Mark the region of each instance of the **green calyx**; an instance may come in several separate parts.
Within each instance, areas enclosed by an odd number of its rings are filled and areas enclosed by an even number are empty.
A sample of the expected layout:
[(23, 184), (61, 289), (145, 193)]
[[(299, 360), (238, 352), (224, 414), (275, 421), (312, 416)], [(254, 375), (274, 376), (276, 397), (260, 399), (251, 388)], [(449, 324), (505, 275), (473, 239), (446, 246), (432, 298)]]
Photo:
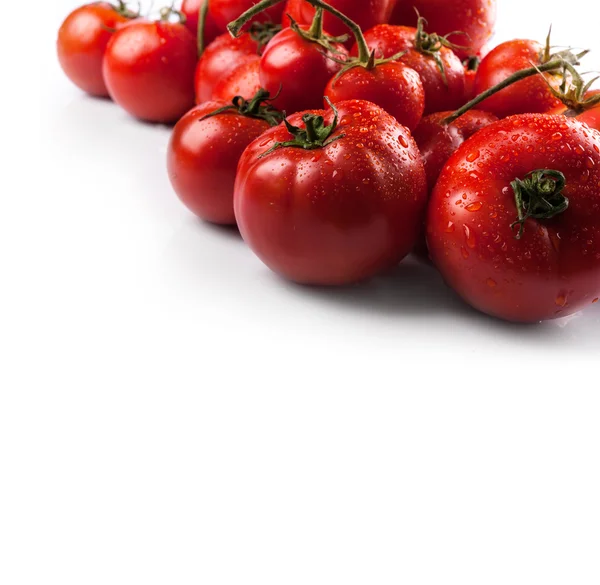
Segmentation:
[(343, 35), (339, 37), (333, 37), (326, 34), (323, 29), (323, 9), (319, 7), (316, 11), (311, 27), (307, 30), (302, 29), (294, 19), (289, 14), (290, 27), (294, 32), (306, 41), (317, 44), (323, 48), (329, 54), (338, 54), (341, 52), (336, 48), (336, 44), (343, 43), (348, 40), (348, 35)]
[(278, 24), (272, 23), (253, 22), (248, 31), (251, 37), (258, 45), (257, 53), (260, 55), (265, 47), (276, 34), (282, 30), (282, 26)]
[(276, 150), (287, 147), (296, 148), (300, 148), (306, 150), (312, 150), (326, 147), (330, 144), (345, 137), (345, 133), (332, 138), (331, 137), (338, 125), (338, 112), (334, 105), (326, 98), (329, 105), (334, 113), (334, 118), (331, 124), (326, 126), (323, 116), (312, 114), (305, 114), (302, 118), (305, 127), (303, 128), (291, 125), (286, 118), (284, 121), (288, 131), (294, 138), (289, 141), (275, 143), (272, 147), (260, 156), (261, 159)]
[(275, 98), (271, 98), (269, 92), (261, 88), (258, 91), (251, 100), (247, 100), (241, 96), (234, 97), (231, 104), (218, 109), (204, 116), (201, 121), (227, 112), (234, 111), (243, 116), (266, 121), (271, 126), (278, 126), (285, 118), (285, 114), (275, 108), (268, 102)]
[(175, 17), (176, 21), (181, 24), (185, 24), (187, 18), (185, 14), (179, 10), (175, 9), (173, 5), (161, 8), (159, 13), (161, 22), (170, 22), (173, 17)]
[(519, 225), (519, 229), (515, 239), (521, 239), (527, 219), (531, 218), (540, 220), (552, 218), (566, 211), (569, 205), (569, 200), (562, 192), (567, 183), (565, 177), (561, 171), (543, 169), (530, 172), (524, 179), (515, 179), (511, 184), (514, 194), (518, 217), (516, 221), (511, 224), (511, 229)]
[(596, 77), (587, 82), (583, 78), (574, 66), (569, 63), (565, 62), (563, 66), (562, 81), (561, 86), (557, 89), (546, 81), (552, 94), (564, 104), (567, 110), (564, 114), (568, 117), (575, 117), (586, 111), (599, 105), (600, 103), (600, 94), (589, 96), (586, 95), (593, 85), (600, 77)]
[(138, 8), (137, 12), (130, 9), (127, 4), (124, 0), (118, 0), (117, 5), (111, 5), (117, 13), (125, 18), (130, 19), (134, 19), (139, 17), (141, 12), (141, 8), (138, 3)]

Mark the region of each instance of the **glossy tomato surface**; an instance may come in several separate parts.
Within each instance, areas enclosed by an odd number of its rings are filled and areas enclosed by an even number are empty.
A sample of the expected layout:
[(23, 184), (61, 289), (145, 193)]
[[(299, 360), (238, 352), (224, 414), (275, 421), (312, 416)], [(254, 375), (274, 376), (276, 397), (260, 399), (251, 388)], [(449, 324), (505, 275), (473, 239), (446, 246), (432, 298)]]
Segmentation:
[(116, 10), (110, 3), (104, 2), (85, 5), (75, 10), (66, 18), (58, 32), (57, 49), (58, 58), (63, 71), (74, 84), (85, 92), (95, 96), (108, 97), (108, 91), (103, 77), (102, 66), (105, 52), (114, 30), (127, 23), (130, 19)]
[(455, 44), (469, 47), (465, 49), (456, 48), (455, 52), (463, 59), (479, 52), (493, 34), (494, 28), (496, 22), (497, 4), (496, 0), (399, 0), (391, 20), (393, 24), (416, 26), (417, 20), (415, 9), (428, 21), (428, 30), (442, 36), (459, 30), (466, 35), (453, 35), (448, 38)]
[(362, 67), (354, 67), (342, 74), (339, 78), (335, 77), (329, 82), (325, 90), (325, 94), (333, 103), (353, 99), (359, 99), (372, 102), (380, 106), (411, 131), (417, 127), (423, 115), (425, 104), (425, 93), (419, 74), (414, 70), (401, 63), (389, 62), (370, 69)]
[[(389, 58), (399, 54), (405, 52), (398, 60), (416, 71), (421, 78), (425, 92), (425, 114), (441, 111), (456, 109), (463, 104), (465, 92), (465, 71), (462, 62), (451, 50), (445, 47), (440, 47), (439, 54), (443, 66), (444, 74), (433, 57), (416, 49), (416, 42), (417, 28), (387, 25), (379, 25), (366, 32), (364, 36), (370, 49), (375, 51), (377, 57)], [(356, 44), (352, 49), (351, 54), (355, 56), (359, 53)]]
[(252, 98), (257, 92), (260, 87), (259, 72), (259, 68), (260, 58), (255, 55), (247, 57), (242, 61), (219, 82), (213, 92), (213, 100), (230, 101), (236, 96), (240, 96), (248, 100)]
[[(218, 27), (223, 30), (227, 30), (227, 25), (235, 20), (251, 7), (259, 2), (256, 0), (210, 0), (209, 5), (211, 14)], [(281, 22), (284, 8), (284, 4), (280, 3), (269, 8), (254, 18), (249, 22), (268, 22), (277, 23)], [(248, 28), (248, 24), (243, 28)]]
[[(201, 5), (208, 0), (183, 0), (181, 11), (186, 17), (185, 25), (196, 38), (198, 33), (199, 13)], [(217, 25), (211, 12), (208, 11), (206, 18), (203, 34), (204, 46), (206, 47), (220, 35), (227, 31), (221, 28)]]
[[(449, 285), (474, 307), (490, 315), (511, 321), (533, 322), (567, 316), (595, 303), (600, 294), (600, 135), (578, 121), (561, 116), (527, 114), (502, 120), (483, 129), (462, 145), (447, 163), (434, 190), (428, 211), (427, 238), (431, 257)], [(512, 226), (518, 216), (513, 181), (526, 179), (530, 172), (541, 170), (562, 172), (566, 182), (563, 193), (568, 199), (568, 209), (550, 219), (526, 219), (520, 238), (518, 226)]]
[[(410, 252), (418, 235), (427, 202), (426, 178), (418, 150), (409, 132), (381, 108), (369, 102), (357, 100), (339, 103), (339, 124), (322, 147), (309, 150), (287, 146), (269, 152), (277, 142), (286, 142), (293, 138), (286, 126), (280, 125), (269, 130), (249, 146), (240, 159), (234, 197), (235, 213), (242, 236), (254, 252), (275, 272), (299, 283), (319, 285), (342, 285), (364, 280), (395, 265)], [(323, 116), (325, 126), (333, 123), (334, 111), (314, 110), (313, 115)], [(306, 112), (290, 116), (289, 123), (303, 128)]]
[(255, 139), (268, 129), (269, 125), (266, 121), (243, 116), (236, 111), (228, 111), (209, 118), (202, 119), (207, 115), (227, 105), (224, 101), (210, 101), (196, 107), (186, 114), (175, 126), (169, 145), (167, 158), (168, 172), (173, 188), (181, 200), (195, 215), (209, 222), (220, 224), (235, 224), (233, 205), (233, 194), (237, 167), (239, 159), (246, 147)]
[[(548, 83), (558, 89), (562, 80), (559, 76), (548, 73), (542, 75), (536, 75), (520, 81), (506, 88), (487, 99), (476, 107), (491, 112), (501, 118), (511, 115), (525, 113), (542, 113), (560, 105), (560, 101), (551, 92)], [(475, 79), (475, 93), (478, 95), (498, 84), (518, 71), (542, 64), (543, 60), (544, 47), (536, 41), (526, 40), (513, 40), (504, 43), (495, 48), (484, 58), (479, 66)]]
[(153, 22), (140, 20), (132, 23), (116, 32), (109, 43), (104, 61), (103, 72), (110, 95), (116, 103), (133, 116), (146, 121), (161, 123), (175, 122), (194, 105), (194, 75), (197, 59), (196, 41), (184, 24), (167, 22)]
[[(568, 117), (575, 118), (600, 132), (600, 101), (587, 109), (572, 108), (562, 104), (551, 110), (547, 113), (553, 114), (564, 115)], [(600, 89), (592, 90), (586, 93), (585, 99), (590, 99), (600, 95)]]

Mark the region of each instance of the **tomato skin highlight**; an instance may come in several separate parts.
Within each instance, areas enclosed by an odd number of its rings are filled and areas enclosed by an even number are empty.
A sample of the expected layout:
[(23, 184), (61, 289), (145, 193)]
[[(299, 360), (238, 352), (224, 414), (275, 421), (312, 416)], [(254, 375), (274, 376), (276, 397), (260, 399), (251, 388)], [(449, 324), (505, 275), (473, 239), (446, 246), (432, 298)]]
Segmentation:
[(448, 38), (456, 45), (468, 46), (467, 50), (458, 48), (453, 50), (462, 60), (470, 55), (478, 53), (492, 36), (497, 16), (497, 0), (399, 0), (390, 21), (392, 24), (412, 26), (416, 26), (417, 20), (416, 8), (421, 16), (428, 20), (428, 30), (442, 36), (459, 30), (466, 35), (453, 35)]
[[(181, 11), (186, 17), (185, 25), (196, 38), (198, 31), (199, 15), (200, 7), (205, 0), (183, 0)], [(219, 27), (216, 23), (209, 9), (206, 18), (204, 33), (204, 46), (206, 47), (220, 35), (227, 31)]]
[[(580, 112), (573, 111), (563, 104), (548, 111), (547, 114), (563, 115), (570, 117), (575, 118), (581, 122), (585, 123), (591, 128), (600, 131), (600, 102), (594, 106), (590, 108)], [(585, 98), (590, 98), (597, 95), (600, 95), (600, 89), (597, 89), (586, 92)]]
[[(289, 27), (281, 31), (269, 42), (261, 58), (259, 74), (260, 84), (273, 96), (278, 96), (272, 101), (275, 107), (289, 114), (300, 111), (320, 108), (325, 90), (330, 79), (343, 67), (329, 58), (322, 47), (318, 44), (304, 39)], [(347, 52), (342, 44), (333, 44), (339, 53), (336, 58), (341, 59)], [(308, 31), (309, 27), (302, 25), (300, 29)]]
[[(567, 316), (589, 306), (600, 293), (600, 135), (578, 121), (560, 116), (526, 114), (505, 119), (484, 128), (464, 143), (448, 161), (433, 192), (428, 211), (427, 238), (431, 257), (446, 281), (466, 302), (484, 313), (513, 322), (534, 322)], [(566, 179), (565, 196), (570, 200), (567, 210), (548, 220), (527, 219), (521, 239), (515, 237), (519, 229), (510, 227), (517, 215), (514, 193), (510, 183), (540, 168), (560, 171)]]
[[(500, 118), (523, 113), (543, 113), (560, 105), (560, 101), (552, 94), (547, 82), (558, 90), (561, 80), (548, 72), (542, 75), (536, 75), (520, 81), (490, 97), (478, 105), (478, 109), (491, 112)], [(496, 85), (518, 71), (529, 68), (534, 64), (538, 66), (542, 64), (540, 57), (544, 50), (543, 46), (536, 41), (526, 40), (512, 40), (501, 44), (492, 50), (480, 63), (475, 79), (475, 94), (478, 95)]]
[[(381, 108), (369, 102), (355, 100), (339, 103), (339, 125), (328, 140), (339, 138), (314, 151), (286, 146), (264, 155), (275, 143), (290, 140), (291, 136), (284, 124), (272, 128), (250, 145), (241, 157), (235, 187), (234, 206), (239, 228), (245, 241), (264, 263), (277, 273), (295, 282), (316, 285), (343, 285), (365, 280), (397, 264), (409, 253), (417, 237), (425, 209), (427, 198), (425, 173), (418, 150), (409, 132)], [(331, 109), (311, 112), (325, 117), (325, 124), (331, 124), (335, 113)], [(303, 125), (301, 112), (288, 118), (293, 125)]]
[[(439, 52), (446, 74), (447, 83), (445, 83), (441, 71), (433, 58), (418, 51), (415, 44), (417, 29), (410, 27), (386, 25), (379, 25), (367, 31), (364, 35), (370, 50), (375, 50), (377, 58), (390, 58), (406, 50), (406, 53), (397, 60), (415, 70), (421, 78), (425, 92), (425, 114), (456, 109), (463, 104), (465, 92), (465, 71), (462, 62), (449, 48), (442, 47)], [(351, 51), (351, 55), (358, 56), (358, 48), (355, 44)]]
[(236, 96), (241, 96), (249, 101), (255, 95), (260, 88), (259, 71), (260, 58), (255, 55), (245, 58), (226, 76), (218, 83), (213, 92), (213, 100), (217, 100), (229, 102)]
[(263, 120), (246, 117), (235, 111), (228, 111), (203, 120), (203, 117), (228, 104), (223, 101), (210, 101), (193, 108), (175, 126), (168, 146), (167, 163), (169, 178), (174, 189), (180, 199), (195, 215), (208, 222), (225, 225), (236, 225), (233, 207), (233, 194), (238, 161), (247, 146), (269, 128), (269, 124)]
[(400, 63), (389, 62), (370, 69), (362, 67), (355, 67), (350, 69), (337, 78), (333, 78), (328, 84), (325, 90), (325, 95), (334, 103), (351, 99), (357, 99), (369, 101), (381, 107), (387, 112), (395, 117), (398, 122), (412, 131), (417, 127), (423, 115), (425, 104), (425, 93), (419, 74), (412, 69)]
[(118, 13), (112, 5), (106, 2), (101, 2), (82, 6), (69, 14), (59, 29), (57, 43), (57, 53), (60, 64), (65, 74), (75, 85), (88, 94), (99, 97), (108, 97), (109, 93), (105, 83), (102, 68), (104, 56), (107, 46), (113, 35), (112, 31), (129, 22), (128, 18)]
[(131, 115), (142, 120), (157, 123), (171, 123), (176, 121), (194, 105), (194, 75), (197, 59), (196, 40), (186, 27), (179, 23), (142, 21), (138, 20), (121, 29), (114, 34), (108, 46), (103, 65), (104, 76), (111, 98)]

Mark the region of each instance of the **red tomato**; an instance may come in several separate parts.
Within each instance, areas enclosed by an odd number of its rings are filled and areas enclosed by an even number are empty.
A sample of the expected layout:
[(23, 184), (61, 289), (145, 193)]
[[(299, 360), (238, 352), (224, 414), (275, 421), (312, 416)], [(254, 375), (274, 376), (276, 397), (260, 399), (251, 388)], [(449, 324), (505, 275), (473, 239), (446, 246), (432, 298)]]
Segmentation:
[[(407, 51), (398, 60), (419, 73), (425, 90), (425, 114), (458, 108), (463, 103), (465, 88), (465, 78), (464, 68), (460, 60), (449, 48), (437, 45), (436, 51), (427, 47), (429, 42), (435, 42), (435, 38), (426, 36), (425, 46), (417, 42), (417, 29), (409, 27), (386, 25), (379, 25), (368, 31), (364, 35), (370, 50), (375, 50), (377, 57), (389, 58), (402, 52)], [(356, 44), (351, 51), (352, 56), (359, 54)]]
[[(553, 95), (548, 83), (557, 89), (562, 81), (562, 76), (550, 73), (545, 73), (522, 80), (499, 92), (478, 105), (479, 109), (491, 112), (501, 118), (514, 114), (527, 113), (542, 113), (560, 105), (560, 101)], [(475, 81), (475, 89), (476, 95), (480, 94), (501, 82), (518, 71), (529, 68), (533, 65), (539, 66), (545, 62), (544, 47), (536, 41), (526, 40), (513, 40), (503, 43), (494, 49), (484, 58), (479, 66)]]
[[(305, 39), (292, 29), (287, 28), (275, 35), (266, 48), (261, 59), (259, 75), (261, 85), (272, 95), (277, 95), (273, 102), (275, 107), (288, 113), (321, 107), (326, 86), (332, 77), (341, 69), (341, 65), (330, 58), (333, 54), (323, 48), (320, 44)], [(338, 51), (335, 58), (340, 59), (348, 53), (341, 43), (333, 43), (333, 47)], [(309, 27), (303, 25), (299, 28), (308, 32)]]
[[(258, 0), (210, 0), (209, 9), (217, 25), (223, 30), (227, 30), (227, 25), (231, 22), (235, 20), (254, 5), (258, 3)], [(251, 22), (268, 22), (277, 23), (281, 22), (284, 7), (283, 2), (269, 8), (255, 17)]]
[(427, 236), (431, 256), (447, 282), (470, 304), (481, 311), (510, 321), (532, 322), (566, 316), (580, 310), (596, 301), (600, 293), (600, 135), (578, 121), (560, 116), (528, 114), (506, 118), (483, 129), (462, 145), (447, 163), (433, 193), (428, 213)]
[(463, 63), (465, 70), (465, 89), (464, 102), (465, 104), (474, 99), (477, 95), (475, 88), (475, 80), (479, 66), (481, 61), (479, 57), (475, 56), (467, 59)]
[(259, 71), (260, 58), (257, 55), (247, 56), (243, 61), (218, 83), (213, 92), (213, 100), (230, 101), (236, 96), (241, 96), (248, 100), (252, 98), (260, 88)]
[(308, 22), (304, 22), (303, 10), (304, 0), (288, 0), (285, 6), (282, 16), (282, 20), (281, 22), (284, 29), (290, 26), (290, 16), (296, 22), (300, 24), (309, 24), (313, 21), (310, 18)]
[(442, 122), (453, 112), (439, 112), (425, 117), (413, 133), (422, 155), (427, 175), (429, 191), (432, 191), (444, 166), (453, 153), (469, 138), (478, 131), (498, 120), (493, 114), (476, 110), (470, 110), (452, 123), (446, 125)]
[[(181, 12), (185, 15), (186, 19), (185, 24), (195, 37), (198, 35), (198, 30), (199, 14), (200, 8), (203, 2), (209, 0), (183, 0), (181, 8)], [(209, 9), (206, 18), (204, 32), (203, 43), (205, 47), (226, 31), (218, 27)]]
[(416, 128), (423, 115), (425, 104), (425, 93), (419, 74), (414, 70), (400, 63), (388, 62), (369, 69), (361, 66), (353, 67), (342, 74), (339, 78), (335, 77), (329, 82), (325, 90), (325, 95), (334, 103), (351, 99), (358, 99), (372, 102), (380, 106), (411, 131)]
[(67, 77), (78, 87), (89, 94), (106, 98), (108, 94), (102, 71), (102, 65), (105, 52), (114, 30), (129, 22), (132, 17), (137, 16), (127, 10), (124, 6), (116, 7), (107, 2), (99, 2), (82, 6), (71, 13), (62, 24), (58, 34), (57, 51), (60, 64)]
[(571, 118), (576, 118), (580, 121), (585, 123), (593, 129), (600, 131), (600, 88), (586, 93), (584, 99), (580, 101), (576, 100), (571, 104), (567, 101), (559, 106), (549, 111), (548, 114), (553, 114), (564, 115)]
[(249, 146), (240, 159), (234, 197), (235, 214), (242, 235), (250, 247), (272, 270), (296, 282), (317, 285), (344, 285), (367, 279), (397, 264), (409, 253), (417, 237), (424, 213), (427, 198), (425, 174), (418, 150), (409, 132), (381, 108), (369, 102), (355, 100), (339, 103), (339, 119), (332, 109), (298, 113), (290, 117), (287, 124), (272, 128)]
[(457, 45), (468, 46), (468, 49), (455, 49), (456, 54), (463, 59), (478, 52), (490, 38), (493, 32), (496, 20), (496, 0), (399, 0), (391, 20), (392, 24), (397, 24), (415, 26), (417, 21), (416, 8), (421, 16), (428, 20), (428, 29), (443, 37), (459, 30), (466, 35), (450, 35), (450, 40)]
[(107, 48), (103, 68), (105, 79), (111, 98), (130, 114), (140, 119), (152, 122), (167, 123), (175, 122), (194, 105), (194, 74), (197, 58), (196, 40), (183, 24), (164, 21), (153, 22), (139, 20), (121, 29), (114, 34)]
[[(238, 162), (245, 148), (271, 126), (281, 120), (283, 116), (264, 105), (264, 93), (256, 96), (258, 101), (235, 100), (235, 106), (221, 101), (207, 102), (191, 110), (175, 126), (168, 148), (167, 164), (169, 177), (175, 191), (181, 200), (194, 214), (207, 221), (219, 224), (235, 224), (233, 205), (233, 193)], [(205, 116), (220, 110), (221, 112), (210, 117)]]

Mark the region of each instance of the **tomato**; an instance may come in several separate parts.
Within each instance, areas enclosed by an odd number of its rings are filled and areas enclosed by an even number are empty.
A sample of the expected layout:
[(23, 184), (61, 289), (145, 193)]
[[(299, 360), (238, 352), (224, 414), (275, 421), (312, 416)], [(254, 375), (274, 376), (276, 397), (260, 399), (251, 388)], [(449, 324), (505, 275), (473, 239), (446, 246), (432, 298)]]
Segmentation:
[(307, 21), (309, 22), (304, 22), (304, 15), (303, 15), (305, 0), (288, 0), (283, 11), (282, 18), (282, 25), (284, 29), (290, 26), (290, 17), (299, 24), (309, 24), (312, 22), (312, 18)]
[(490, 315), (515, 322), (532, 322), (566, 316), (596, 302), (600, 294), (600, 134), (576, 120), (560, 116), (524, 114), (499, 121), (481, 130), (462, 145), (447, 163), (434, 190), (428, 211), (427, 234), (430, 255), (449, 285), (473, 307)]
[[(209, 5), (209, 10), (216, 23), (222, 30), (226, 30), (229, 23), (235, 20), (254, 5), (258, 3), (258, 0), (210, 0)], [(252, 22), (268, 22), (277, 23), (281, 22), (284, 6), (282, 2), (269, 8), (252, 19)]]
[(417, 237), (427, 201), (425, 173), (417, 147), (408, 130), (378, 106), (367, 101), (354, 100), (338, 103), (339, 117), (335, 110), (321, 110), (298, 113), (290, 117), (286, 124), (270, 129), (250, 145), (240, 159), (234, 194), (234, 209), (240, 232), (249, 246), (272, 270), (295, 282), (317, 285), (344, 285), (367, 279), (397, 264), (409, 253)]
[[(552, 93), (549, 84), (557, 90), (562, 82), (562, 76), (555, 73), (543, 73), (520, 81), (503, 90), (482, 102), (477, 108), (496, 114), (500, 118), (515, 114), (526, 113), (542, 113), (560, 105), (560, 101)], [(549, 60), (549, 55), (545, 53), (544, 47), (536, 41), (526, 40), (513, 40), (501, 44), (490, 52), (481, 62), (475, 80), (475, 91), (477, 95), (496, 85), (518, 71), (529, 68), (533, 65), (540, 66)]]
[(60, 64), (67, 77), (78, 87), (87, 93), (101, 97), (108, 97), (108, 93), (102, 71), (102, 65), (105, 52), (114, 30), (119, 28), (137, 15), (127, 10), (124, 3), (116, 7), (107, 2), (98, 2), (82, 6), (73, 11), (66, 19), (59, 30), (57, 44), (57, 51)]
[[(442, 36), (448, 35), (450, 40), (457, 45), (468, 46), (466, 49), (456, 48), (455, 52), (463, 59), (478, 52), (490, 38), (493, 32), (496, 20), (497, 4), (496, 0), (399, 0), (390, 22), (395, 24), (415, 26), (417, 21), (416, 9), (428, 22), (428, 29)], [(459, 30), (465, 35), (449, 35)]]
[[(198, 34), (199, 10), (203, 2), (209, 0), (183, 0), (181, 8), (181, 12), (185, 15), (186, 19), (185, 24), (192, 34), (196, 37)], [(203, 45), (206, 47), (220, 35), (226, 32), (226, 29), (223, 29), (218, 26), (209, 10), (206, 16), (203, 38)]]
[[(416, 71), (420, 76), (425, 90), (425, 114), (454, 109), (458, 107), (463, 103), (465, 91), (465, 75), (464, 68), (459, 58), (448, 48), (440, 44), (435, 36), (428, 35), (421, 30), (409, 27), (386, 25), (380, 25), (366, 31), (364, 35), (370, 50), (375, 51), (378, 57), (389, 58), (406, 51), (398, 60)], [(359, 54), (356, 44), (351, 51), (352, 56)]]
[(246, 99), (251, 99), (257, 92), (260, 88), (259, 71), (260, 58), (255, 55), (247, 57), (241, 62), (233, 70), (218, 83), (213, 92), (213, 100), (229, 101), (236, 96), (241, 96)]
[(175, 122), (194, 105), (194, 75), (197, 59), (196, 39), (183, 24), (163, 20), (155, 22), (139, 20), (121, 29), (114, 34), (107, 48), (103, 66), (104, 77), (110, 94), (113, 100), (134, 117), (151, 122), (164, 123)]
[[(331, 43), (332, 50), (325, 49), (322, 44), (302, 36), (292, 28), (287, 28), (278, 33), (267, 46), (261, 58), (259, 74), (261, 85), (272, 95), (277, 95), (273, 102), (274, 106), (289, 113), (321, 107), (326, 86), (332, 77), (343, 67), (331, 58), (335, 54), (331, 51), (336, 50), (335, 59), (341, 59), (348, 53), (340, 43)], [(302, 25), (299, 29), (308, 35), (309, 27)], [(317, 36), (322, 36), (326, 34), (321, 31)]]
[(429, 191), (432, 191), (444, 166), (453, 153), (469, 138), (478, 131), (498, 120), (493, 114), (476, 110), (470, 110), (452, 123), (444, 125), (444, 120), (453, 112), (439, 112), (423, 118), (413, 134), (422, 155), (427, 175)]
[(271, 126), (278, 123), (283, 116), (267, 105), (268, 94), (260, 92), (250, 102), (237, 98), (234, 102), (212, 101), (197, 106), (185, 115), (175, 126), (168, 148), (167, 163), (169, 177), (175, 191), (181, 200), (194, 214), (207, 221), (219, 224), (235, 224), (233, 205), (234, 186), (238, 162), (245, 148)]
[(395, 117), (397, 121), (412, 131), (416, 128), (423, 115), (425, 104), (425, 95), (424, 88), (418, 73), (412, 69), (400, 63), (389, 62), (369, 68), (359, 66), (353, 67), (342, 74), (339, 78), (335, 77), (328, 84), (325, 90), (325, 95), (334, 103), (351, 99), (359, 99), (369, 101), (378, 105)]
[(585, 123), (593, 129), (600, 131), (600, 89), (585, 92), (583, 99), (576, 96), (571, 102), (567, 97), (564, 103), (546, 113), (553, 114), (564, 115), (572, 118), (576, 118), (580, 121)]
[(475, 88), (475, 80), (481, 60), (477, 56), (471, 57), (464, 61), (465, 75), (465, 92), (463, 102), (467, 103), (476, 97), (477, 94)]

